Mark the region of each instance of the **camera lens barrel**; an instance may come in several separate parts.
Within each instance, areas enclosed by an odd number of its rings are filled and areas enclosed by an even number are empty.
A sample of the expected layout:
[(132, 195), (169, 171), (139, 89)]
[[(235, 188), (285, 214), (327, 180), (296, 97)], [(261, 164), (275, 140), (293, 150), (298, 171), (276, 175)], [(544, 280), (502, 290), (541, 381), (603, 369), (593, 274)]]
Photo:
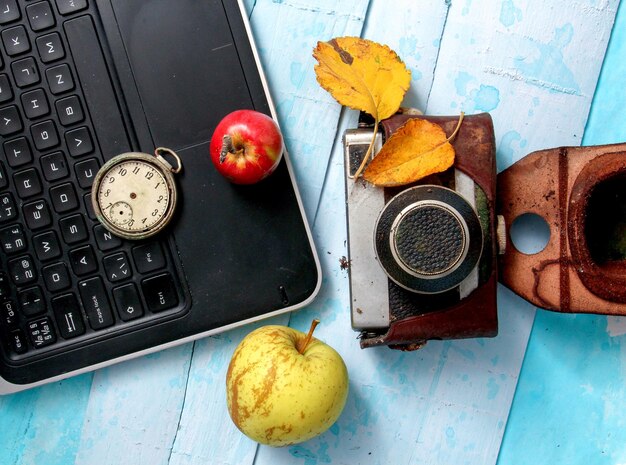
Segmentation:
[(382, 210), (375, 226), (375, 249), (378, 260), (388, 277), (398, 285), (412, 292), (429, 294), (445, 292), (459, 285), (477, 265), (481, 255), (483, 243), (482, 229), (476, 212), (466, 199), (451, 189), (434, 185), (422, 185), (405, 190), (390, 200)]

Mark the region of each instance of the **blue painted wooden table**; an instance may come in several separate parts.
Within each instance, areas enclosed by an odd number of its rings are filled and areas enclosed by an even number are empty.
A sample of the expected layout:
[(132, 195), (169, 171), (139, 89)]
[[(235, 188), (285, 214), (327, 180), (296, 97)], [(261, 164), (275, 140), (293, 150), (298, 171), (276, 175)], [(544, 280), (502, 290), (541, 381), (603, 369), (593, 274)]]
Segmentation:
[(597, 316), (564, 316), (535, 309), (504, 288), (499, 289), (500, 334), (494, 339), (432, 342), (418, 352), (402, 353), (383, 348), (361, 350), (350, 326), (347, 273), (338, 264), (346, 252), (345, 209), (341, 133), (356, 124), (357, 112), (342, 109), (316, 84), (311, 53), (317, 41), (345, 35), (360, 36), (385, 43), (398, 52), (412, 72), (411, 88), (404, 103), (432, 114), (491, 112), (495, 122), (498, 164), (500, 170), (534, 150), (553, 146), (626, 142), (626, 89), (626, 7), (617, 0), (395, 0), (248, 0), (247, 8), (317, 244), (325, 276), (321, 293), (313, 304), (304, 310), (268, 321), (305, 330), (314, 316), (323, 320), (315, 335), (337, 348), (346, 361), (351, 378), (350, 393), (344, 413), (326, 434), (302, 444), (281, 449), (258, 446), (235, 429), (226, 412), (224, 378), (233, 349), (253, 327), (247, 327), (33, 390), (0, 398), (0, 465), (137, 464), (515, 464), (626, 464), (626, 319)]

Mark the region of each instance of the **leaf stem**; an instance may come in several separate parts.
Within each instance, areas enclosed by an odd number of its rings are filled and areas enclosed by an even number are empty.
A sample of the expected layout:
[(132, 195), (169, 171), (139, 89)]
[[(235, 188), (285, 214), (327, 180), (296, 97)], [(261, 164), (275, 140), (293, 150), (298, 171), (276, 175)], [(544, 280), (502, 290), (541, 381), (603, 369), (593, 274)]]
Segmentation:
[(380, 121), (376, 117), (374, 127), (373, 136), (367, 151), (357, 171), (354, 176), (354, 181), (357, 182), (367, 163), (372, 152), (376, 140), (379, 122)]
[(311, 341), (313, 337), (313, 333), (316, 327), (320, 322), (320, 320), (318, 319), (314, 319), (311, 324), (309, 331), (306, 337), (297, 344), (297, 349), (300, 354), (303, 354)]
[(450, 142), (457, 134), (459, 130), (464, 119), (464, 112), (461, 112), (459, 118), (457, 125), (455, 129), (451, 135), (447, 138), (446, 142)]

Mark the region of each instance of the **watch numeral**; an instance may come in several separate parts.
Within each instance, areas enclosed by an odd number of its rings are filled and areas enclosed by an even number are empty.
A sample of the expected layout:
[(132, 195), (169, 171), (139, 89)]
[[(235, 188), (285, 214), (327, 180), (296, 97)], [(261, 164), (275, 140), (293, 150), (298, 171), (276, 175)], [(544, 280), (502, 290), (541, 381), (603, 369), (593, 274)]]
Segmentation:
[(104, 195), (103, 193), (104, 197), (108, 197), (111, 191), (111, 189), (107, 189), (104, 193)]
[(133, 170), (132, 173), (136, 175), (137, 174), (140, 172), (140, 167), (136, 166)]
[(119, 175), (121, 176), (125, 176), (127, 174), (127, 170), (125, 168), (121, 167), (118, 172)]
[(115, 182), (115, 178), (116, 177), (112, 176), (109, 178), (109, 182), (111, 185), (111, 183)]
[(164, 198), (164, 196), (162, 195), (160, 195), (157, 201), (157, 203), (160, 203)]
[(145, 176), (146, 179), (151, 179), (154, 175), (154, 173), (150, 171), (151, 172), (147, 172)]
[(153, 213), (152, 211), (152, 216), (157, 216), (158, 212), (158, 209), (154, 209)]

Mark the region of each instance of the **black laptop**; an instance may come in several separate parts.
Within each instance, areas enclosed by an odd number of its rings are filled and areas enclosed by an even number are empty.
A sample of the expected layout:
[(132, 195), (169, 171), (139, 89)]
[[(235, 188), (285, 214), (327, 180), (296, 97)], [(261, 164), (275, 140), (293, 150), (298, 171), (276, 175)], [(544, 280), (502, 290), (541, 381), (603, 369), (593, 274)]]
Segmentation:
[[(0, 394), (17, 391), (202, 337), (307, 305), (317, 293), (321, 280), (319, 264), (287, 155), (272, 176), (252, 186), (233, 185), (216, 172), (209, 159), (208, 144), (215, 126), (227, 114), (238, 109), (253, 109), (275, 116), (241, 0), (0, 0)], [(100, 166), (117, 154), (133, 151), (151, 153), (161, 145), (176, 151), (184, 168), (177, 178), (179, 205), (170, 226), (152, 238), (136, 241), (118, 238), (98, 223), (90, 201), (91, 181)]]

